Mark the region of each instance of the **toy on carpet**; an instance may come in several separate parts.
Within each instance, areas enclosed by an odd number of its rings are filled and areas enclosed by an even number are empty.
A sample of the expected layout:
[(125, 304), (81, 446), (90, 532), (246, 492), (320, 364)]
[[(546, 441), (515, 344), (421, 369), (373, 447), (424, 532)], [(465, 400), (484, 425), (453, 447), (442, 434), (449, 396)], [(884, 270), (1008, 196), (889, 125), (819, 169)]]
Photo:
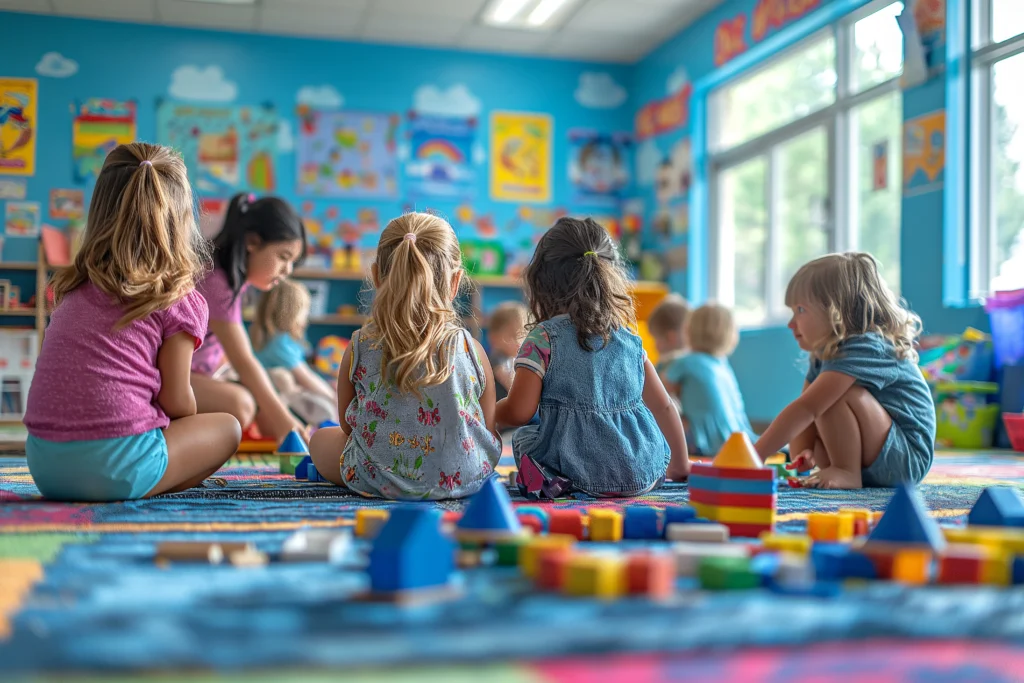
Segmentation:
[(351, 532), (347, 529), (300, 529), (286, 539), (282, 545), (281, 559), (285, 561), (306, 562), (326, 562), (334, 564), (340, 563), (345, 559), (351, 548), (352, 538)]
[(280, 472), (283, 474), (295, 475), (299, 464), (308, 458), (309, 452), (305, 443), (297, 431), (292, 430), (284, 439), (275, 451), (275, 455), (279, 456), (280, 468)]
[(534, 461), (531, 457), (525, 455), (520, 458), (519, 468), (514, 480), (520, 491), (521, 495), (530, 500), (547, 499), (556, 499), (565, 495), (571, 490), (571, 482), (565, 477), (550, 474), (545, 468)]
[(252, 544), (236, 542), (206, 542), (171, 541), (160, 543), (156, 549), (154, 560), (157, 564), (166, 564), (170, 562), (203, 562), (216, 565), (228, 559), (235, 563), (233, 556), (237, 554), (243, 556), (243, 561), (258, 552)]
[(369, 556), (370, 592), (361, 597), (368, 600), (380, 600), (408, 604), (449, 598), (457, 594), (451, 583), (454, 567), (455, 546), (451, 539), (441, 531), (441, 511), (421, 505), (400, 505), (393, 508), (387, 521), (374, 540)]
[(278, 444), (276, 440), (263, 437), (255, 423), (252, 423), (243, 433), (242, 440), (237, 450), (238, 453), (273, 453), (277, 448)]
[(389, 510), (385, 509), (357, 509), (356, 516), (355, 533), (357, 537), (364, 538), (372, 538), (376, 536), (380, 530), (388, 520), (390, 515)]
[(519, 536), (525, 532), (514, 510), (507, 490), (499, 477), (495, 475), (486, 479), (480, 490), (470, 498), (468, 505), (456, 525), (455, 536), (460, 541), (491, 543)]
[(763, 532), (774, 530), (777, 486), (775, 469), (764, 467), (745, 433), (733, 433), (722, 447), (710, 465), (693, 463), (689, 483), (691, 503), (699, 516), (727, 526), (732, 536), (756, 537)]

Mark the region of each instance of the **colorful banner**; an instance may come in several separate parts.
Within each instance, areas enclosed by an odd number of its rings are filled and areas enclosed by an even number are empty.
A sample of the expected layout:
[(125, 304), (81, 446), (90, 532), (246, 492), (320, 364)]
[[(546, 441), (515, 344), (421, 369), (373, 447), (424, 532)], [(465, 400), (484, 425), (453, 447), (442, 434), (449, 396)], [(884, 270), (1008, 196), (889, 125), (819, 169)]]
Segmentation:
[(946, 36), (946, 0), (912, 0), (913, 14), (919, 39), (924, 52), (926, 64), (929, 69), (938, 67), (942, 64), (945, 56), (944, 51)]
[(628, 133), (601, 133), (590, 130), (575, 129), (569, 131), (569, 177), (573, 190), (573, 202), (589, 206), (615, 207), (619, 204), (629, 183), (629, 165), (628, 160), (631, 137)]
[(278, 117), (273, 107), (222, 106), (188, 105), (167, 101), (157, 107), (157, 138), (160, 143), (169, 145), (181, 153), (196, 191), (199, 195), (224, 197), (244, 189), (262, 192), (273, 191), (276, 187), (276, 166)]
[(942, 187), (944, 176), (945, 154), (945, 111), (941, 110), (911, 119), (904, 123), (903, 163), (903, 180), (904, 194), (920, 194), (933, 191)]
[(76, 183), (84, 183), (91, 177), (97, 177), (107, 154), (120, 144), (125, 144), (136, 140), (136, 103), (132, 101), (120, 101), (108, 99), (92, 98), (75, 104), (73, 110), (74, 115), (72, 134), (73, 177)]
[[(820, 6), (822, 0), (758, 0), (752, 12), (739, 14), (720, 23), (716, 29), (714, 39), (714, 64), (720, 66), (743, 53), (752, 46), (792, 22), (804, 16), (812, 10)], [(747, 26), (750, 26), (750, 39), (747, 38)]]
[(638, 112), (635, 118), (635, 131), (637, 139), (642, 140), (668, 132), (688, 125), (692, 87), (691, 83), (686, 83), (684, 87), (668, 97), (647, 104)]
[(405, 165), (406, 189), (409, 197), (443, 197), (463, 200), (474, 199), (476, 192), (476, 173), (473, 163), (473, 148), (475, 144), (477, 123), (475, 118), (453, 118), (421, 115), (410, 111), (409, 118), (410, 159)]
[(545, 203), (552, 199), (552, 118), (545, 114), (505, 112), (491, 112), (490, 175), (490, 195), (493, 200)]
[(37, 109), (38, 97), (37, 83), (36, 79), (11, 78), (0, 78), (0, 174), (34, 176), (36, 140), (38, 129)]
[(11, 201), (6, 204), (5, 211), (5, 235), (9, 237), (37, 237), (39, 233), (41, 214), (40, 204), (36, 202), (17, 202)]
[(367, 199), (372, 198), (394, 198), (398, 196), (397, 132), (400, 118), (397, 114), (338, 111), (317, 111), (304, 106), (299, 108), (299, 136), (296, 152), (298, 167), (298, 193), (304, 195)]

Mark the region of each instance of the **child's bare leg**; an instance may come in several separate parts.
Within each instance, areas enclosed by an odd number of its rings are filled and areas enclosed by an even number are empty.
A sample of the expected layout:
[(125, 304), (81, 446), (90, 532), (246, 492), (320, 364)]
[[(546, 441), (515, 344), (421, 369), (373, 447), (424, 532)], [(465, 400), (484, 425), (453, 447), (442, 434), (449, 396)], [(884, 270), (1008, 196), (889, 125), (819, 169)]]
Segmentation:
[(168, 464), (164, 475), (155, 487), (147, 494), (147, 498), (158, 494), (183, 491), (196, 486), (219, 469), (235, 452), (241, 440), (241, 428), (234, 416), (224, 413), (209, 413), (195, 415), (174, 420), (163, 430), (168, 450)]
[(309, 446), (311, 458), (319, 474), (333, 483), (340, 486), (344, 486), (340, 464), (340, 459), (348, 439), (348, 435), (339, 427), (326, 427), (316, 431), (311, 438)]
[(244, 430), (253, 422), (257, 412), (257, 407), (251, 393), (244, 387), (239, 384), (214, 379), (192, 372), (191, 383), (196, 400), (199, 413), (227, 413), (235, 417)]
[(827, 465), (818, 463), (821, 470), (806, 482), (812, 487), (849, 489), (862, 487), (861, 469), (871, 465), (879, 455), (892, 425), (891, 417), (872, 395), (862, 387), (854, 386), (816, 421), (819, 437), (824, 448), (823, 456), (828, 461)]

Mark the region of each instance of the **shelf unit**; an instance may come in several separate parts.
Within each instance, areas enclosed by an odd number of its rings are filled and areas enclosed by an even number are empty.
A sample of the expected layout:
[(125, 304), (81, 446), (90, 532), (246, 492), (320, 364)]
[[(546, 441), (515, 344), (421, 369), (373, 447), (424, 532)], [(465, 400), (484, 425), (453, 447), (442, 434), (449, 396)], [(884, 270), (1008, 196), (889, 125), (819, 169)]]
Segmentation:
[(26, 300), (35, 295), (35, 306), (12, 310), (0, 310), (0, 318), (24, 319), (29, 318), (34, 319), (34, 326), (41, 346), (47, 319), (49, 315), (46, 302), (46, 288), (48, 276), (54, 270), (46, 262), (44, 250), (40, 241), (37, 251), (38, 257), (36, 262), (13, 261), (7, 262), (0, 261), (0, 278), (6, 279), (6, 274), (11, 272), (26, 273), (35, 273), (34, 294), (30, 289), (22, 288), (21, 298)]

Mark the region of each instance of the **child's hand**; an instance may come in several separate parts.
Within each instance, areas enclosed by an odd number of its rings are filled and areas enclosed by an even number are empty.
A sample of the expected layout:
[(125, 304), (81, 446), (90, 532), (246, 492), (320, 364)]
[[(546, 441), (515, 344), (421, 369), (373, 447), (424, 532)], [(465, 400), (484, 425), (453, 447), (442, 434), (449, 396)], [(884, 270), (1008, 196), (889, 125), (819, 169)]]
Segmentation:
[(791, 463), (786, 465), (786, 469), (792, 470), (798, 472), (808, 471), (814, 468), (816, 465), (814, 458), (813, 450), (809, 449), (803, 451), (793, 458)]
[(683, 464), (677, 466), (674, 462), (670, 464), (666, 472), (666, 479), (675, 482), (680, 482), (688, 479), (690, 472), (690, 462), (687, 457), (683, 459)]

